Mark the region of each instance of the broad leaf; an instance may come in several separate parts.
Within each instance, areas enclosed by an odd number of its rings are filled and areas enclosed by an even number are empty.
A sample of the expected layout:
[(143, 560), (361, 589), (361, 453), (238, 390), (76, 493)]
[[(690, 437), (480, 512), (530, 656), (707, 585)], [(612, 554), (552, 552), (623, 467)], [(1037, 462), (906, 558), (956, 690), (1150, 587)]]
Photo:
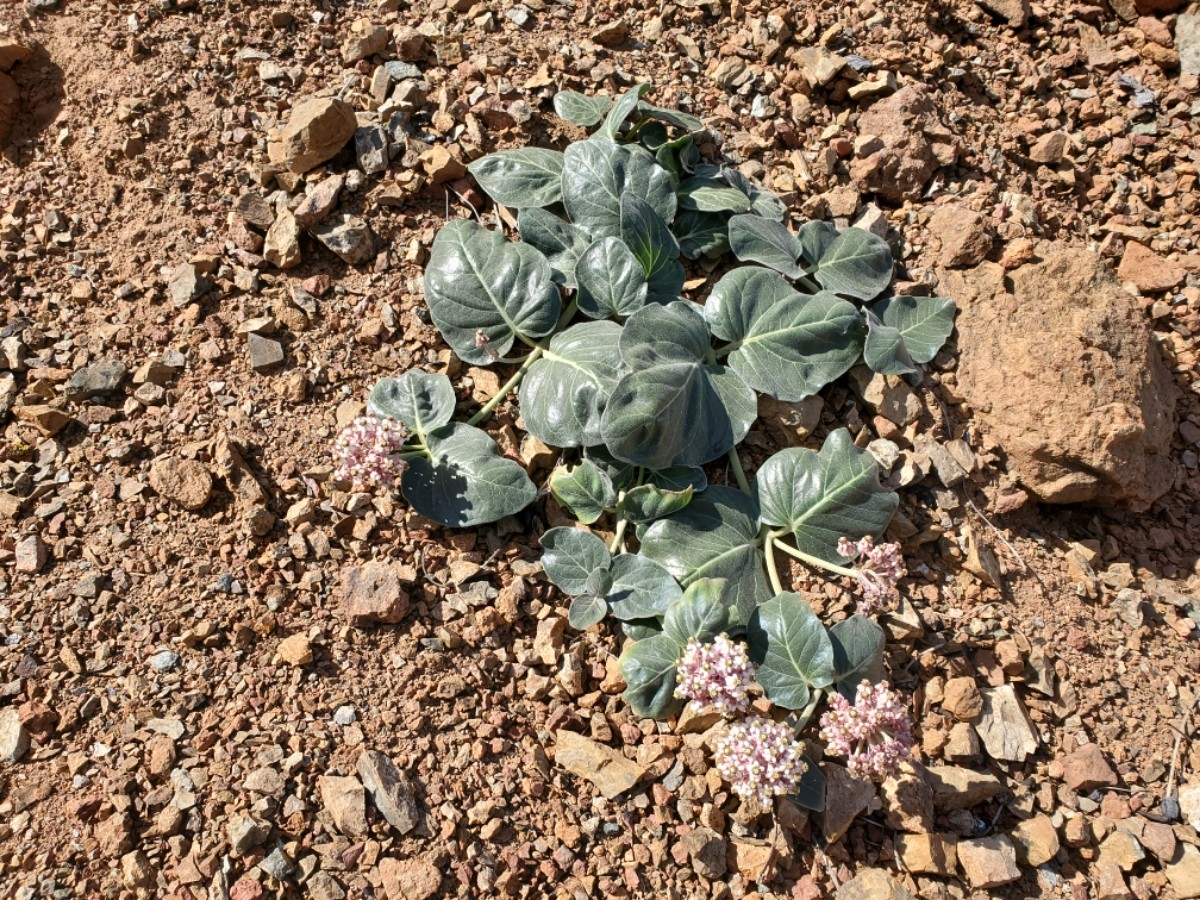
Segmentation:
[(591, 318), (598, 319), (629, 316), (645, 305), (648, 289), (642, 264), (623, 241), (613, 236), (594, 242), (581, 257), (575, 269), (575, 280), (578, 285), (577, 301), (580, 312)]
[(872, 455), (855, 447), (848, 431), (843, 428), (830, 433), (819, 452), (801, 448), (788, 448), (773, 455), (758, 470), (755, 479), (763, 521), (772, 526), (783, 527), (793, 533), (798, 550), (835, 564), (845, 563), (835, 550), (842, 535), (854, 541), (866, 535), (878, 535), (884, 531), (898, 506), (898, 495), (880, 485), (878, 467)]
[[(554, 331), (562, 307), (559, 292), (551, 280), (551, 270), (546, 258), (529, 244), (508, 242), (502, 235), (487, 230), (473, 222), (459, 219), (445, 225), (435, 238), (424, 280), (425, 296), (433, 321), (456, 354), (469, 363), (485, 366), (507, 353), (519, 333), (529, 337), (541, 337)], [(481, 333), (488, 339), (484, 346), (478, 346), (477, 335)]]
[(663, 622), (663, 633), (677, 642), (683, 648), (693, 638), (702, 643), (709, 643), (730, 626), (730, 608), (727, 597), (729, 586), (724, 578), (701, 578), (689, 585), (680, 598), (667, 609)]
[(681, 491), (690, 487), (696, 492), (704, 491), (709, 483), (703, 469), (696, 467), (690, 467), (680, 466), (648, 472), (649, 483), (668, 491)]
[(888, 244), (876, 235), (859, 228), (849, 228), (839, 233), (832, 224), (815, 220), (802, 227), (799, 234), (803, 257), (811, 274), (822, 287), (832, 292), (860, 300), (870, 300), (886, 289), (892, 278), (893, 260)]
[(549, 489), (559, 503), (566, 507), (582, 524), (589, 525), (598, 520), (607, 509), (616, 506), (617, 494), (609, 476), (590, 460), (584, 459), (580, 464), (570, 469), (559, 467), (552, 472), (549, 481)]
[(698, 151), (690, 134), (685, 135), (659, 147), (654, 154), (656, 162), (670, 172), (676, 183), (682, 181), (688, 174), (698, 158)]
[(621, 673), (627, 684), (622, 696), (634, 714), (642, 717), (663, 719), (682, 708), (684, 702), (674, 696), (677, 679), (677, 663), (683, 648), (673, 639), (664, 634), (656, 634), (627, 645), (620, 656)]
[(651, 85), (645, 84), (636, 86), (620, 96), (606, 116), (602, 126), (596, 133), (598, 137), (611, 139), (615, 139), (620, 132), (625, 122), (638, 108), (640, 100), (650, 89)]
[(656, 636), (661, 635), (662, 631), (661, 621), (655, 617), (635, 620), (619, 622), (620, 631), (625, 637), (634, 642)]
[(753, 500), (738, 490), (722, 486), (710, 486), (682, 511), (649, 526), (642, 539), (641, 554), (661, 564), (685, 587), (702, 578), (724, 578), (728, 581), (726, 601), (732, 605), (731, 626), (744, 625), (755, 607), (771, 596), (763, 570), (763, 560), (759, 538), (759, 511)]
[(758, 665), (756, 679), (771, 702), (788, 709), (803, 709), (809, 702), (812, 689), (822, 689), (832, 684), (834, 659), (832, 644), (826, 630), (807, 602), (794, 593), (784, 592), (759, 606), (749, 623), (748, 638), (750, 656)]
[(591, 594), (599, 596), (605, 596), (611, 591), (613, 584), (613, 577), (607, 566), (604, 566), (593, 570), (587, 580), (585, 587), (585, 594)]
[(683, 181), (679, 187), (679, 205), (681, 209), (708, 212), (748, 213), (751, 207), (751, 201), (743, 192), (716, 178), (703, 176), (694, 176)]
[(562, 197), (562, 180), (563, 156), (561, 152), (535, 147), (498, 151), (480, 158), (469, 164), (467, 168), (483, 189), (496, 203), (513, 208), (544, 207), (560, 202)]
[(727, 168), (724, 172), (724, 176), (728, 183), (745, 193), (751, 199), (751, 212), (755, 215), (778, 222), (782, 222), (786, 219), (787, 208), (782, 199), (772, 192), (762, 187), (735, 169)]
[(592, 594), (583, 594), (573, 598), (568, 610), (568, 625), (578, 630), (583, 630), (601, 622), (609, 610), (603, 597)]
[(708, 333), (702, 317), (690, 303), (676, 302), (665, 306), (649, 305), (630, 318), (620, 339), (621, 360), (633, 371), (616, 383), (600, 424), (605, 445), (616, 458), (655, 470), (676, 465), (699, 466), (718, 458), (743, 439), (757, 415), (757, 401), (753, 391), (731, 369), (708, 363)]
[(639, 104), (638, 109), (641, 115), (666, 123), (690, 133), (698, 132), (704, 129), (703, 123), (699, 118), (680, 111), (660, 108), (643, 101)]
[(666, 128), (662, 123), (655, 121), (649, 121), (638, 128), (637, 137), (640, 144), (653, 153), (657, 154), (657, 151), (670, 142), (670, 136)]
[(805, 754), (806, 770), (802, 776), (797, 792), (787, 796), (791, 801), (801, 808), (821, 813), (825, 808), (826, 788), (826, 778), (818, 764)]
[(679, 214), (672, 226), (673, 231), (679, 243), (681, 253), (688, 258), (695, 260), (701, 257), (716, 258), (723, 254), (729, 247), (727, 215), (717, 213), (705, 213), (689, 210), (685, 210)]
[(678, 243), (664, 219), (645, 201), (631, 193), (621, 197), (621, 238), (642, 265), (648, 289), (646, 301), (663, 304), (678, 300), (685, 280), (685, 272), (678, 260), (680, 250)]
[(862, 615), (855, 615), (834, 625), (829, 631), (833, 652), (833, 679), (839, 691), (853, 703), (858, 685), (864, 678), (873, 683), (882, 680), (883, 674), (882, 662), (885, 637), (883, 630), (873, 619)]
[(643, 524), (655, 521), (679, 511), (689, 504), (694, 494), (694, 490), (690, 485), (682, 490), (665, 490), (652, 484), (645, 484), (629, 490), (620, 504), (619, 510), (622, 516), (635, 524)]
[(612, 559), (610, 570), (612, 582), (606, 597), (609, 607), (616, 618), (626, 620), (660, 617), (683, 593), (675, 579), (660, 565), (640, 555), (632, 554), (620, 554)]
[(495, 442), (484, 431), (462, 423), (451, 423), (427, 433), (424, 439), (432, 458), (419, 458), (412, 460), (402, 479), (402, 489), (407, 502), (421, 515), (447, 526), (468, 527), (497, 521), (524, 508), (537, 496), (537, 490), (520, 464), (503, 456)]
[(795, 280), (805, 273), (797, 263), (801, 252), (801, 243), (784, 224), (752, 214), (732, 216), (728, 223), (729, 243), (734, 254), (739, 260), (759, 263)]
[(674, 181), (670, 173), (657, 164), (650, 153), (640, 146), (618, 144), (610, 140), (595, 138), (570, 144), (564, 152), (563, 203), (571, 221), (596, 237), (619, 236), (621, 228), (620, 199), (627, 192), (645, 200), (666, 221), (671, 221), (677, 208)]
[(953, 331), (956, 306), (953, 300), (942, 298), (901, 296), (882, 299), (867, 310), (868, 331), (863, 353), (865, 362), (875, 371), (885, 374), (906, 374), (915, 370), (915, 363), (927, 363), (934, 357)]
[(573, 124), (584, 127), (589, 127), (600, 122), (612, 107), (612, 98), (604, 96), (590, 96), (567, 90), (558, 92), (554, 97), (553, 103), (556, 114), (561, 118)]
[(608, 399), (618, 380), (620, 325), (609, 321), (582, 322), (554, 336), (542, 357), (531, 365), (519, 388), (520, 407), (527, 431), (544, 442), (556, 447), (590, 446), (601, 442), (601, 421)]
[(591, 238), (587, 233), (544, 209), (524, 208), (518, 213), (518, 226), (523, 242), (531, 245), (546, 257), (551, 267), (553, 280), (570, 288), (576, 287), (575, 274), (578, 261), (591, 243)]
[(713, 289), (703, 310), (713, 334), (735, 346), (727, 362), (752, 388), (790, 403), (812, 395), (850, 369), (859, 358), (862, 345), (860, 316), (852, 304), (824, 291), (812, 297), (795, 292), (778, 273), (756, 267), (742, 267), (728, 272)]
[(447, 375), (412, 369), (398, 377), (380, 379), (368, 397), (367, 410), (371, 415), (391, 417), (404, 423), (412, 434), (423, 442), (426, 433), (450, 422), (454, 413), (456, 400), (452, 385)]
[(608, 569), (611, 559), (604, 542), (589, 531), (568, 527), (556, 527), (546, 531), (539, 540), (543, 550), (542, 564), (548, 578), (565, 593), (575, 596), (587, 593), (588, 581), (594, 571)]
[(620, 492), (627, 489), (633, 484), (638, 472), (638, 466), (616, 459), (602, 446), (584, 447), (584, 456), (600, 468), (604, 473), (608, 475), (616, 491)]

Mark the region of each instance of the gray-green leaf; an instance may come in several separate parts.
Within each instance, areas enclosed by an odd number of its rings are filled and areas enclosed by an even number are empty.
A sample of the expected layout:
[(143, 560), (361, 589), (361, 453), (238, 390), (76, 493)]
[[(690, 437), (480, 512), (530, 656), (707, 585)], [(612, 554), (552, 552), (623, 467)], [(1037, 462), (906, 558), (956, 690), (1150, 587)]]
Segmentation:
[(580, 464), (572, 468), (557, 467), (551, 474), (549, 481), (549, 489), (559, 503), (566, 507), (583, 524), (591, 524), (598, 520), (608, 508), (614, 507), (617, 501), (617, 494), (609, 476), (590, 460), (584, 459)]
[(780, 222), (784, 222), (787, 212), (787, 208), (782, 199), (772, 192), (762, 187), (736, 169), (726, 168), (723, 175), (730, 185), (737, 188), (747, 195), (751, 201), (751, 211), (754, 215)]
[[(436, 236), (424, 281), (426, 299), (433, 321), (456, 354), (467, 362), (485, 366), (507, 353), (519, 333), (529, 337), (541, 337), (554, 331), (562, 307), (559, 292), (551, 280), (551, 270), (546, 258), (529, 244), (508, 242), (502, 235), (487, 230), (473, 222), (460, 219), (446, 224)], [(478, 332), (488, 339), (484, 347), (477, 344)]]
[(659, 108), (644, 101), (639, 104), (638, 109), (642, 115), (668, 124), (690, 133), (702, 131), (704, 127), (703, 122), (698, 118), (682, 111)]
[(956, 306), (953, 300), (945, 298), (901, 296), (882, 299), (867, 310), (868, 331), (863, 353), (865, 362), (875, 371), (885, 374), (905, 374), (916, 370), (914, 363), (922, 364), (931, 361), (953, 331)]
[(870, 454), (855, 447), (848, 431), (843, 428), (830, 433), (819, 452), (801, 448), (788, 448), (773, 455), (758, 470), (755, 479), (763, 521), (772, 526), (787, 528), (794, 536), (797, 548), (806, 553), (835, 564), (843, 563), (836, 550), (839, 537), (844, 536), (852, 540), (884, 532), (898, 505), (898, 495), (880, 485), (878, 465)]
[(599, 623), (607, 613), (608, 609), (604, 598), (593, 594), (582, 594), (573, 598), (568, 610), (568, 624), (574, 629), (583, 630)]
[(622, 554), (613, 558), (610, 569), (612, 584), (606, 596), (609, 607), (616, 619), (629, 620), (659, 617), (682, 595), (683, 591), (673, 577), (660, 565), (640, 555), (634, 554)]
[(579, 311), (590, 318), (599, 319), (628, 316), (645, 305), (648, 292), (644, 269), (640, 261), (623, 241), (613, 236), (594, 242), (582, 256), (576, 266), (575, 279), (579, 287), (577, 298)]
[(637, 110), (640, 100), (651, 88), (651, 84), (643, 84), (634, 87), (619, 97), (611, 110), (606, 116), (602, 126), (597, 132), (597, 136), (615, 140), (626, 120)]
[(748, 196), (736, 188), (730, 186), (717, 178), (697, 175), (684, 180), (679, 187), (679, 206), (683, 209), (710, 212), (748, 213), (751, 207), (751, 202)]
[(671, 226), (680, 246), (681, 253), (689, 259), (698, 259), (702, 256), (709, 258), (716, 258), (723, 254), (729, 247), (727, 215), (718, 213), (705, 213), (686, 209), (680, 213)]
[(537, 208), (520, 209), (518, 216), (518, 226), (523, 242), (531, 245), (546, 257), (551, 267), (553, 280), (569, 288), (576, 288), (575, 273), (579, 259), (591, 244), (591, 237), (581, 229), (577, 228), (551, 212)]
[(398, 377), (380, 379), (368, 397), (367, 410), (371, 415), (391, 417), (403, 422), (413, 434), (423, 441), (425, 433), (448, 423), (453, 417), (456, 401), (452, 385), (447, 375), (412, 369)]
[(664, 221), (672, 221), (676, 210), (676, 198), (674, 180), (670, 173), (657, 164), (651, 154), (640, 146), (619, 144), (601, 137), (570, 144), (564, 152), (563, 203), (572, 222), (585, 229), (595, 237), (619, 236), (621, 228), (620, 205), (621, 196), (627, 192), (647, 201)]
[(788, 795), (789, 799), (801, 808), (817, 812), (823, 811), (825, 807), (826, 789), (826, 776), (815, 761), (805, 755), (806, 768), (796, 793)]
[(708, 643), (730, 627), (729, 585), (723, 578), (701, 578), (690, 584), (680, 597), (666, 611), (663, 621), (663, 633), (677, 642), (683, 648), (693, 638), (702, 643)]
[(750, 656), (758, 665), (756, 679), (771, 702), (788, 709), (802, 709), (808, 704), (812, 689), (823, 689), (833, 683), (834, 661), (832, 644), (826, 630), (807, 602), (794, 593), (784, 592), (759, 606), (751, 620), (747, 631)]
[(402, 489), (407, 502), (421, 515), (447, 526), (468, 527), (497, 521), (524, 508), (537, 496), (537, 490), (520, 464), (503, 456), (494, 441), (484, 431), (462, 423), (451, 423), (427, 433), (424, 439), (432, 458), (419, 458), (412, 460), (402, 479)]
[(567, 90), (558, 92), (554, 97), (553, 103), (556, 114), (561, 118), (573, 124), (584, 127), (589, 127), (600, 122), (612, 107), (612, 98), (605, 96), (590, 96)]
[(620, 212), (621, 238), (642, 265), (648, 289), (646, 301), (663, 304), (679, 299), (685, 277), (683, 266), (679, 262), (679, 244), (665, 221), (649, 203), (634, 195), (628, 193), (622, 196)]
[(864, 678), (873, 683), (882, 680), (883, 674), (882, 662), (885, 637), (883, 630), (874, 620), (866, 616), (857, 614), (835, 625), (828, 631), (833, 650), (834, 670), (833, 677), (839, 691), (853, 702), (856, 695), (857, 686)]
[(665, 490), (652, 484), (644, 484), (629, 490), (620, 504), (619, 511), (626, 519), (635, 524), (643, 524), (655, 521), (679, 511), (687, 506), (693, 497), (694, 491), (691, 485), (679, 491)]
[(792, 279), (799, 278), (805, 271), (797, 264), (801, 251), (800, 240), (782, 223), (751, 214), (733, 216), (728, 223), (729, 245), (738, 260), (760, 263)]
[(756, 267), (742, 267), (728, 272), (713, 289), (703, 310), (713, 334), (736, 345), (727, 362), (751, 387), (788, 403), (809, 397), (850, 369), (859, 358), (862, 345), (861, 318), (852, 304), (824, 291), (812, 297), (795, 292), (778, 273)]
[(685, 466), (678, 466), (665, 469), (653, 470), (647, 473), (650, 483), (664, 490), (671, 491), (681, 491), (690, 487), (696, 492), (704, 491), (708, 484), (707, 478), (702, 468)]
[(558, 447), (590, 446), (600, 443), (602, 417), (611, 393), (618, 382), (620, 325), (610, 321), (582, 322), (553, 337), (547, 352), (529, 368), (519, 388), (519, 400), (527, 431), (546, 443)]
[(483, 189), (496, 203), (513, 208), (542, 207), (561, 202), (563, 158), (562, 152), (534, 147), (498, 151), (480, 158), (469, 164), (467, 168)]
[(540, 541), (543, 551), (542, 564), (548, 578), (565, 593), (576, 596), (586, 593), (591, 574), (598, 569), (607, 570), (612, 560), (603, 541), (589, 531), (567, 527), (556, 527), (544, 532)]
[(831, 223), (820, 221), (812, 221), (803, 226), (799, 233), (803, 257), (811, 274), (824, 289), (859, 300), (870, 300), (886, 289), (892, 278), (893, 261), (890, 249), (885, 241), (871, 233), (859, 228), (849, 228), (839, 233)]
[(677, 678), (677, 663), (683, 649), (674, 639), (664, 634), (656, 634), (627, 645), (620, 656), (620, 668), (627, 685), (622, 697), (636, 716), (663, 719), (682, 708), (683, 701), (674, 696)]

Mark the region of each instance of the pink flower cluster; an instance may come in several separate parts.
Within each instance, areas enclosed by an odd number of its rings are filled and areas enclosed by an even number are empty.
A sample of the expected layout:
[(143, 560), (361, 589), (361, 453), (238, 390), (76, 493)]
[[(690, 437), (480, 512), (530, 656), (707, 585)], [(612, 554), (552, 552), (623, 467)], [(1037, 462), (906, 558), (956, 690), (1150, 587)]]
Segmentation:
[(863, 597), (858, 607), (859, 613), (870, 614), (891, 606), (898, 597), (897, 582), (907, 573), (898, 543), (892, 543), (876, 545), (870, 536), (866, 536), (855, 543), (844, 537), (840, 538), (837, 549), (838, 555), (850, 560), (859, 560), (856, 571)]
[(839, 692), (828, 697), (828, 709), (820, 720), (820, 735), (827, 745), (827, 750), (831, 755), (848, 757), (847, 768), (853, 775), (879, 780), (896, 771), (901, 762), (907, 758), (913, 742), (909, 715), (899, 696), (882, 683), (872, 685), (866, 679), (858, 685), (853, 707)]
[(406, 436), (405, 427), (397, 420), (366, 415), (358, 417), (341, 431), (335, 441), (335, 451), (339, 461), (338, 478), (351, 482), (355, 491), (394, 487), (408, 465), (400, 456)]
[(754, 800), (764, 809), (772, 803), (773, 797), (795, 792), (807, 767), (803, 759), (803, 747), (790, 727), (761, 716), (752, 716), (731, 725), (726, 734), (716, 740), (714, 751), (714, 759), (719, 772), (743, 800)]
[(675, 697), (691, 700), (690, 707), (697, 712), (707, 706), (713, 707), (724, 716), (729, 717), (745, 711), (749, 704), (747, 691), (753, 680), (755, 668), (742, 644), (732, 641), (727, 635), (721, 634), (710, 644), (702, 644), (695, 638), (690, 639), (684, 652), (677, 664), (678, 677)]

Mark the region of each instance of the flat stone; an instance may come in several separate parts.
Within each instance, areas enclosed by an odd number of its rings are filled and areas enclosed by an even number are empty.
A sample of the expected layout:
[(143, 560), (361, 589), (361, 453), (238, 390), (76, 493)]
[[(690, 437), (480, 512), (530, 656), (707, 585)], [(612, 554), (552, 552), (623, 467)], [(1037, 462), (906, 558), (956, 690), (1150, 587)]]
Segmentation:
[(342, 885), (335, 879), (327, 873), (319, 871), (312, 875), (305, 884), (305, 890), (309, 900), (345, 900), (346, 894)]
[(184, 263), (175, 268), (168, 286), (174, 306), (178, 308), (182, 308), (196, 301), (211, 289), (212, 283), (198, 271), (197, 267), (190, 263)]
[(1057, 165), (1063, 161), (1067, 149), (1070, 145), (1070, 139), (1066, 132), (1059, 130), (1054, 130), (1043, 135), (1030, 147), (1029, 158), (1034, 162), (1047, 165)]
[(269, 832), (268, 828), (248, 816), (235, 816), (229, 820), (226, 830), (230, 841), (232, 857), (238, 857), (264, 842)]
[(1080, 747), (1062, 759), (1065, 784), (1072, 790), (1078, 793), (1085, 793), (1099, 788), (1117, 785), (1117, 776), (1098, 746), (1093, 742)]
[(365, 799), (366, 793), (363, 785), (354, 776), (322, 776), (317, 780), (322, 804), (329, 813), (336, 828), (344, 835), (351, 838), (364, 837), (368, 834)]
[(282, 162), (292, 174), (301, 174), (332, 158), (353, 136), (357, 128), (357, 120), (352, 106), (344, 101), (332, 98), (308, 98), (294, 105), (289, 120), (280, 137), (282, 148)]
[(993, 759), (1014, 762), (1023, 762), (1027, 756), (1037, 751), (1039, 741), (1026, 711), (1011, 684), (983, 691), (983, 708), (975, 727), (986, 751)]
[(263, 256), (270, 263), (281, 269), (289, 269), (299, 264), (301, 260), (301, 250), (299, 242), (299, 225), (293, 213), (285, 210), (279, 214), (267, 232), (263, 249)]
[(1181, 73), (1187, 74), (1200, 75), (1200, 14), (1181, 14), (1176, 19), (1174, 37), (1174, 42), (1179, 53)]
[(438, 868), (428, 861), (420, 858), (399, 860), (388, 857), (379, 862), (379, 873), (387, 900), (428, 900), (439, 893), (441, 882), (441, 874)]
[(1182, 852), (1178, 861), (1172, 864), (1165, 866), (1164, 870), (1173, 888), (1181, 900), (1193, 900), (1200, 897), (1200, 849), (1191, 844), (1182, 844)]
[(207, 468), (199, 461), (170, 457), (163, 457), (153, 463), (149, 473), (149, 485), (161, 496), (187, 510), (199, 510), (209, 501), (212, 489), (212, 478)]
[(1156, 293), (1170, 290), (1182, 283), (1187, 273), (1179, 264), (1156, 253), (1136, 241), (1128, 241), (1117, 271), (1118, 278), (1124, 282), (1132, 282), (1144, 293)]
[(248, 223), (264, 231), (270, 228), (275, 220), (275, 209), (258, 193), (251, 192), (239, 196), (234, 203), (234, 210)]
[(855, 878), (841, 885), (836, 892), (836, 900), (915, 900), (912, 894), (903, 885), (882, 869), (867, 868), (860, 871)]
[(850, 827), (856, 817), (866, 809), (876, 794), (872, 782), (851, 775), (844, 767), (831, 763), (821, 763), (821, 769), (826, 777), (826, 791), (825, 808), (816, 817), (827, 842), (832, 843), (841, 838)]
[(19, 761), (28, 751), (30, 744), (30, 738), (21, 721), (20, 714), (16, 708), (10, 706), (0, 710), (0, 762), (7, 763), (14, 763)]
[(263, 766), (250, 772), (243, 783), (244, 788), (248, 791), (267, 796), (272, 796), (278, 798), (282, 797), (286, 788), (286, 781), (280, 772), (272, 766)]
[(402, 620), (409, 608), (409, 594), (402, 589), (400, 575), (395, 567), (385, 563), (369, 562), (351, 570), (343, 576), (342, 602), (349, 624), (358, 628), (377, 623), (395, 624)]
[(394, 829), (402, 835), (412, 831), (420, 822), (420, 811), (417, 801), (417, 785), (411, 777), (397, 768), (391, 759), (379, 752), (368, 750), (359, 755), (356, 768), (366, 790), (370, 794), (375, 805)]
[(30, 534), (17, 542), (15, 550), (15, 565), (16, 571), (25, 574), (36, 574), (42, 570), (48, 561), (49, 555), (48, 548), (39, 534)]
[(1018, 880), (1022, 874), (1017, 864), (1015, 847), (1007, 836), (999, 835), (989, 837), (959, 841), (957, 848), (959, 863), (972, 887), (978, 889), (997, 887)]
[(1145, 851), (1137, 839), (1125, 829), (1116, 829), (1100, 844), (1098, 862), (1114, 865), (1124, 872), (1129, 872), (1146, 857)]
[(466, 167), (461, 161), (445, 147), (441, 145), (436, 145), (421, 153), (419, 158), (424, 171), (434, 183), (443, 183), (456, 180), (463, 177), (468, 173)]
[(348, 264), (355, 265), (367, 262), (375, 257), (375, 243), (373, 235), (366, 221), (346, 213), (333, 216), (311, 229), (313, 234), (320, 242)]
[(836, 77), (848, 63), (846, 57), (831, 52), (820, 46), (802, 47), (796, 52), (795, 59), (800, 64), (807, 79), (814, 86), (825, 86)]
[(705, 826), (699, 826), (694, 828), (681, 838), (681, 843), (687, 852), (693, 868), (697, 875), (710, 880), (721, 879), (727, 872), (727, 844), (723, 837), (712, 829)]
[(324, 220), (336, 207), (345, 180), (343, 174), (338, 173), (324, 179), (309, 192), (293, 212), (296, 223), (301, 226), (314, 225)]
[(289, 665), (300, 667), (313, 661), (313, 653), (310, 640), (304, 633), (296, 633), (282, 640), (277, 647), (277, 651), (281, 659)]
[(72, 420), (71, 416), (62, 410), (46, 404), (27, 405), (15, 406), (12, 411), (16, 417), (33, 425), (45, 436), (54, 436), (64, 429)]
[(949, 679), (946, 683), (943, 691), (942, 708), (961, 722), (971, 722), (978, 718), (983, 709), (983, 699), (973, 677), (957, 677)]
[(129, 371), (121, 361), (109, 359), (100, 361), (76, 370), (66, 384), (64, 394), (69, 401), (77, 402), (112, 393), (119, 389)]
[(948, 204), (937, 208), (929, 221), (929, 232), (937, 240), (940, 247), (938, 260), (941, 265), (950, 268), (976, 265), (984, 259), (991, 249), (993, 241), (987, 219), (980, 213), (960, 204)]
[(934, 816), (933, 792), (925, 777), (924, 766), (905, 760), (900, 766), (898, 771), (884, 779), (880, 786), (880, 793), (885, 809), (885, 819), (887, 826), (903, 832), (926, 833), (933, 830)]
[(342, 61), (346, 65), (351, 65), (360, 60), (370, 56), (382, 53), (386, 48), (390, 38), (390, 32), (384, 26), (372, 26), (360, 32), (354, 32), (348, 35), (341, 48)]
[(976, 0), (984, 9), (1005, 20), (1013, 30), (1022, 30), (1027, 23), (1032, 11), (1030, 0)]
[(576, 733), (564, 729), (556, 732), (555, 763), (569, 772), (594, 784), (603, 796), (611, 800), (633, 787), (645, 773), (645, 768), (628, 759), (613, 749)]
[(284, 360), (283, 348), (280, 342), (260, 335), (256, 333), (249, 333), (247, 343), (251, 368), (255, 371), (263, 371), (271, 369), (282, 364)]
[(895, 838), (895, 845), (905, 869), (916, 874), (931, 874), (947, 877), (953, 876), (957, 863), (957, 837), (951, 834), (926, 833), (928, 834), (898, 834)]
[(1017, 850), (1018, 858), (1025, 864), (1036, 867), (1052, 860), (1058, 853), (1060, 846), (1058, 834), (1050, 818), (1045, 815), (1039, 815), (1020, 823), (1010, 834)]
[(993, 775), (955, 766), (943, 766), (928, 766), (927, 775), (934, 792), (934, 804), (936, 809), (945, 812), (961, 809), (967, 809), (985, 801), (1003, 790), (1005, 786)]

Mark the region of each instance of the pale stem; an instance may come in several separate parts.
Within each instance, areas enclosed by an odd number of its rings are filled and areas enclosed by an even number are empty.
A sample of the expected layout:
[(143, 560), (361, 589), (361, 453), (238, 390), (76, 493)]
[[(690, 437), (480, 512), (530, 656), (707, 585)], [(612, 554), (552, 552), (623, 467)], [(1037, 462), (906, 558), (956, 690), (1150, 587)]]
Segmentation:
[(774, 557), (774, 546), (775, 542), (771, 533), (769, 533), (766, 538), (764, 545), (764, 550), (768, 573), (772, 588), (775, 595), (783, 593), (783, 589)]
[(613, 540), (609, 548), (610, 555), (617, 555), (618, 551), (622, 546), (625, 532), (629, 521), (623, 517), (618, 520)]
[(730, 449), (728, 455), (735, 478), (741, 490), (748, 495), (752, 493), (747, 477), (742, 467), (736, 446)]
[[(858, 578), (858, 571), (852, 568), (840, 566), (806, 553), (782, 542), (777, 542), (776, 546), (784, 552), (809, 565), (841, 575), (854, 578)], [(770, 537), (778, 537), (778, 533), (772, 532)]]
[(808, 724), (818, 704), (819, 704), (825, 693), (825, 689), (813, 689), (811, 695), (810, 701), (795, 720), (794, 729), (798, 733), (804, 729)]
[(533, 363), (540, 359), (544, 351), (544, 347), (536, 346), (525, 360), (515, 374), (503, 385), (495, 396), (473, 416), (468, 420), (467, 424), (473, 426), (485, 420), (492, 412), (519, 383)]

